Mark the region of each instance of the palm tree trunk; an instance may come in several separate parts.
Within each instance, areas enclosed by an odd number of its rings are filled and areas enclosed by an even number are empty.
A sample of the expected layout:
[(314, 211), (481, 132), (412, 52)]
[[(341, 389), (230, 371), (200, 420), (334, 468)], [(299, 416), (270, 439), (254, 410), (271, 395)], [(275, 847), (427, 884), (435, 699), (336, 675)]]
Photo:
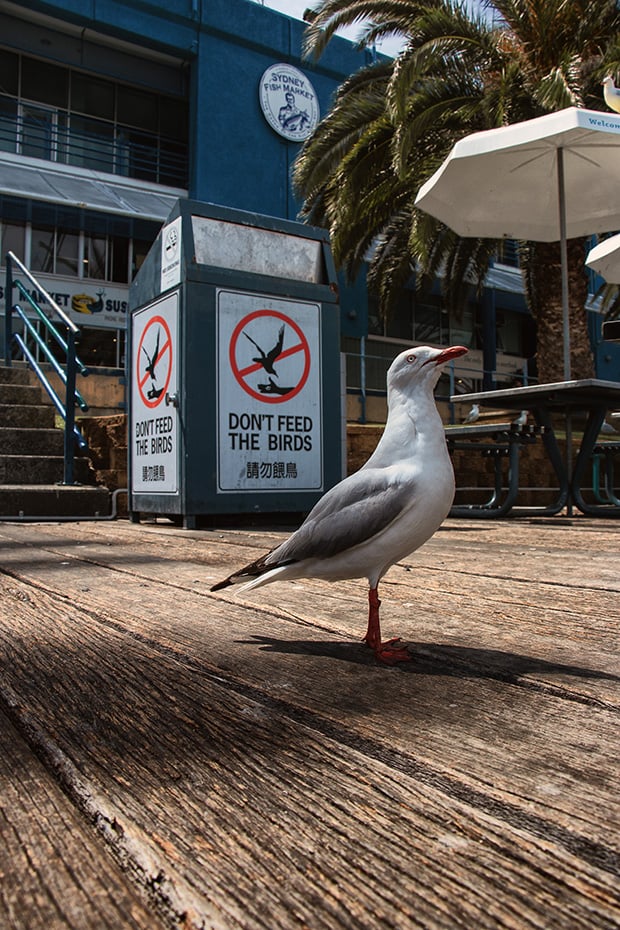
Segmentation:
[[(560, 243), (531, 243), (527, 251), (526, 274), (526, 289), (531, 310), (537, 325), (537, 358), (538, 378), (541, 383), (564, 381), (563, 346), (564, 331), (561, 292)], [(594, 377), (594, 360), (587, 325), (587, 312), (585, 308), (587, 297), (587, 278), (585, 272), (585, 245), (582, 239), (568, 240), (568, 271), (571, 380)]]

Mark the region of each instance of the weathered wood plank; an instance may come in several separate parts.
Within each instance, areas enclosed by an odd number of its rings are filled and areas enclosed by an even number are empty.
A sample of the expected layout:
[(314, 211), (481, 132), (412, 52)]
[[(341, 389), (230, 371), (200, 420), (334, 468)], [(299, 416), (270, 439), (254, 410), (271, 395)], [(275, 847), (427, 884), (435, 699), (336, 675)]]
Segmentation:
[[(269, 653), (252, 650), (268, 692), (209, 669), (211, 642), (176, 654), (74, 603), (72, 596), (4, 577), (1, 600), (2, 684), (39, 724), (43, 752), (52, 745), (102, 808), (114, 843), (185, 917), (184, 925), (235, 928), (309, 927), (318, 928), (555, 928), (594, 930), (618, 926), (619, 890), (606, 845), (583, 841), (578, 825), (539, 821), (523, 809), (513, 824), (506, 819), (509, 803), (482, 810), (481, 797), (453, 774), (401, 753), (401, 765), (382, 743), (382, 734), (365, 726), (365, 701), (380, 699), (383, 712), (392, 704), (394, 683), (415, 679), (363, 664), (353, 666), (358, 704), (348, 708), (346, 721), (300, 712), (271, 697)], [(333, 659), (319, 655), (311, 665), (323, 688), (338, 688), (345, 675)], [(489, 749), (480, 714), (470, 724), (481, 753)], [(177, 603), (178, 588), (166, 605), (169, 619), (180, 616), (187, 603)], [(51, 570), (57, 585), (68, 585), (67, 566)], [(147, 596), (142, 604), (147, 613), (157, 608)], [(193, 615), (191, 629), (199, 629), (200, 616)], [(386, 721), (388, 743), (393, 745), (390, 723)], [(483, 714), (493, 712), (487, 698)]]
[[(594, 586), (606, 590), (620, 591), (619, 560), (616, 541), (618, 529), (616, 522), (575, 518), (574, 522), (492, 521), (454, 519), (446, 521), (435, 536), (415, 555), (405, 560), (405, 564), (425, 566), (427, 554), (433, 553), (433, 564), (436, 569), (440, 565), (436, 554), (444, 552), (456, 569), (476, 575), (531, 581), (550, 581), (557, 575), (568, 587)], [(281, 542), (289, 531), (243, 530), (217, 529), (197, 533), (178, 529), (164, 523), (131, 525), (130, 535), (137, 545), (148, 545), (150, 541), (165, 538), (167, 558), (202, 561), (208, 567), (236, 565), (245, 558), (249, 561)], [(82, 539), (100, 539), (105, 544), (114, 544), (113, 540), (127, 542), (128, 536), (121, 524), (81, 524)], [(576, 565), (579, 569), (578, 575), (573, 574)], [(211, 580), (219, 578), (215, 571)]]
[(133, 884), (103, 849), (93, 827), (83, 819), (4, 714), (0, 710), (0, 925), (7, 930), (112, 930), (154, 930), (165, 925), (137, 894)]
[[(527, 678), (602, 701), (617, 701), (617, 676), (620, 672), (617, 648), (617, 632), (620, 613), (616, 592), (514, 580), (498, 582), (496, 578), (460, 571), (452, 554), (443, 548), (439, 559), (429, 548), (426, 564), (411, 570), (408, 562), (393, 568), (382, 584), (386, 632), (396, 631), (417, 644), (417, 649), (457, 666), (468, 662), (502, 676)], [(147, 540), (132, 546), (116, 535), (102, 544), (87, 537), (68, 540), (67, 545), (37, 529), (37, 548), (48, 538), (42, 558), (44, 571), (55, 550), (62, 570), (62, 560), (75, 557), (115, 569), (122, 576), (128, 573), (147, 581), (160, 581), (202, 594), (206, 594), (215, 573), (203, 564), (204, 552), (196, 535), (178, 545), (164, 534), (147, 534)], [(346, 582), (335, 586), (307, 579), (303, 582), (274, 585), (241, 597), (232, 590), (220, 596), (232, 603), (262, 604), (290, 620), (359, 639), (365, 624), (365, 588), (363, 582)], [(240, 564), (240, 542), (229, 557)], [(579, 553), (573, 555), (573, 568), (586, 559)], [(610, 564), (619, 560), (615, 552), (609, 556)], [(225, 570), (224, 566), (215, 570), (219, 577)], [(38, 557), (34, 547), (30, 564)], [(577, 674), (580, 669), (591, 674)]]

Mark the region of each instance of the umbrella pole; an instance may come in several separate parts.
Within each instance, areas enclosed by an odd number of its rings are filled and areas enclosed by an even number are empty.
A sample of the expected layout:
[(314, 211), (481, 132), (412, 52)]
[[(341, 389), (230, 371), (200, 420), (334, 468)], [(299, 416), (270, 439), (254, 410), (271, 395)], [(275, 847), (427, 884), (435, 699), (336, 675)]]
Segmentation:
[(566, 227), (566, 208), (563, 148), (559, 147), (557, 160), (560, 240), (561, 278), (563, 327), (563, 353), (564, 379), (567, 381), (571, 379), (570, 342), (568, 275), (567, 236)]
[[(568, 265), (566, 219), (565, 180), (564, 175), (564, 155), (563, 148), (559, 147), (557, 160), (560, 239), (561, 280), (563, 328), (563, 364), (565, 381), (571, 380), (570, 340), (570, 327), (568, 281)], [(570, 411), (566, 415), (566, 466), (569, 479), (572, 472), (572, 417)], [(567, 514), (572, 516), (572, 503), (569, 489), (569, 495), (567, 501)]]

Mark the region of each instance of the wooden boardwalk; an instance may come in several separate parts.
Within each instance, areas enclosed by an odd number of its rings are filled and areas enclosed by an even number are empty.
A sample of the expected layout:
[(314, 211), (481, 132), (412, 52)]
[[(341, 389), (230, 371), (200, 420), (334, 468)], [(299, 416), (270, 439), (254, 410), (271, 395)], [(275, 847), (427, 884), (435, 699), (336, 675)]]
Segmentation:
[(212, 595), (211, 583), (281, 540), (286, 533), (255, 528), (185, 531), (165, 522), (137, 525), (125, 521), (53, 524), (0, 524), (0, 928), (27, 930), (215, 929), (220, 930), (383, 930), (389, 928), (603, 930), (620, 927), (620, 560), (616, 522), (577, 518), (542, 521), (450, 520), (423, 549), (392, 569), (382, 584), (384, 634), (400, 634), (413, 644), (414, 662), (395, 668), (381, 668), (359, 640), (366, 627), (366, 583), (287, 582), (240, 595), (232, 589)]

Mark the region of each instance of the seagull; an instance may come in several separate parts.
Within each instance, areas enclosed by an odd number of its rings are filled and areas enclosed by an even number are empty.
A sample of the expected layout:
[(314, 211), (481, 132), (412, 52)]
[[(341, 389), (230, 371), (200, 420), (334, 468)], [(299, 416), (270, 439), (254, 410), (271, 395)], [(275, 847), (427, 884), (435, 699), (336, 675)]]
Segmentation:
[(471, 408), (469, 412), (463, 420), (462, 423), (465, 424), (472, 423), (478, 420), (480, 414), (479, 405), (474, 403)]
[(512, 421), (512, 424), (518, 426), (522, 426), (526, 425), (528, 417), (528, 410), (522, 410), (518, 416)]
[(452, 504), (455, 487), (454, 473), (446, 445), (443, 424), (432, 393), (445, 365), (469, 351), (463, 346), (454, 346), (442, 349), (423, 346), (406, 350), (397, 356), (387, 372), (388, 417), (383, 434), (374, 452), (362, 468), (333, 487), (319, 500), (300, 527), (279, 546), (212, 586), (212, 592), (242, 582), (241, 592), (277, 580), (314, 577), (332, 581), (366, 576), (369, 584), (368, 629), (363, 639), (373, 651), (378, 661), (390, 665), (411, 659), (410, 651), (396, 640), (381, 641), (378, 588), (379, 581), (391, 566), (417, 549), (434, 534), (447, 515)]
[(612, 76), (608, 75), (603, 79), (603, 94), (605, 102), (608, 106), (608, 107), (616, 112), (620, 113), (620, 90), (615, 87), (614, 81)]

